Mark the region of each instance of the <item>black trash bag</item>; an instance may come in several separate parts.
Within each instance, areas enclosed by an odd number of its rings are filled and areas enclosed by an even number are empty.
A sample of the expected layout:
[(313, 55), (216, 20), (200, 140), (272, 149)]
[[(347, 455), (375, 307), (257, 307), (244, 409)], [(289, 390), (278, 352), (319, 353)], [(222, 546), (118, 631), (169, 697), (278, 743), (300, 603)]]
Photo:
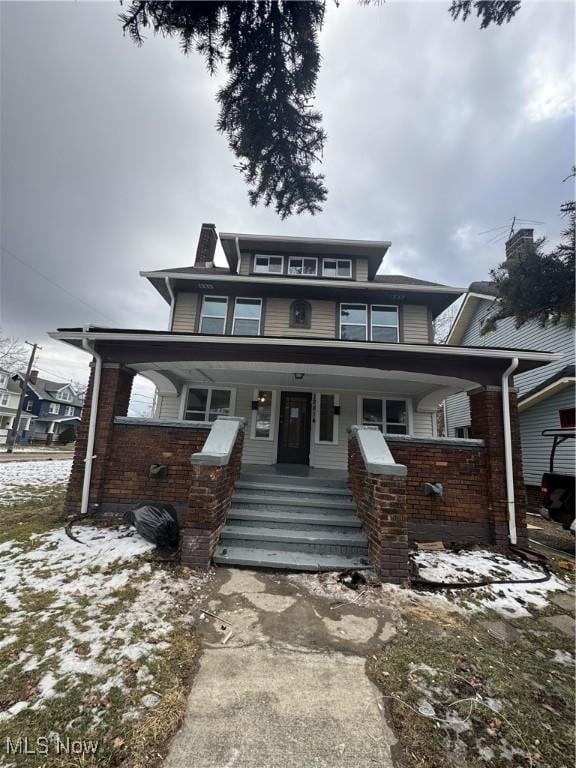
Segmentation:
[(160, 505), (142, 505), (126, 512), (124, 518), (126, 524), (133, 525), (140, 536), (160, 547), (176, 547), (179, 541), (179, 528), (175, 509), (168, 504)]

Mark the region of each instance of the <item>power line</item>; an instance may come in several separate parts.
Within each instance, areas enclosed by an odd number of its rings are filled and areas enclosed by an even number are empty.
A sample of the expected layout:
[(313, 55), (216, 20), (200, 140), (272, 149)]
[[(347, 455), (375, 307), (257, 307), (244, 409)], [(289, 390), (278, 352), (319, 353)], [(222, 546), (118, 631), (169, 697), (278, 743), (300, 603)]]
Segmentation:
[(4, 252), (13, 259), (39, 275), (50, 284), (58, 288), (76, 301), (82, 304), (102, 317), (114, 325), (118, 325), (117, 324), (95, 307), (74, 294), (69, 290), (47, 276), (42, 272), (18, 256), (8, 249), (2, 246), (2, 251)]

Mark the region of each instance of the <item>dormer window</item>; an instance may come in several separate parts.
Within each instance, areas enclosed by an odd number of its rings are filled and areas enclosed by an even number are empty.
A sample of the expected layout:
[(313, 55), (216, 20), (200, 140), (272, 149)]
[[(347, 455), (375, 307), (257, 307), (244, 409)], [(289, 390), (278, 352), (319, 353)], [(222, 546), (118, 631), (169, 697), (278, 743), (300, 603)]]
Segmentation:
[(352, 277), (352, 269), (351, 260), (347, 259), (323, 259), (322, 272), (323, 277), (344, 279)]
[(256, 255), (254, 261), (254, 273), (278, 274), (282, 274), (283, 270), (283, 256), (276, 256)]
[(318, 266), (316, 258), (289, 257), (288, 274), (292, 275), (313, 276), (317, 275)]
[(297, 300), (292, 303), (290, 309), (290, 328), (311, 328), (311, 306), (307, 301)]
[(58, 396), (59, 399), (65, 401), (71, 401), (72, 397), (70, 390), (66, 389), (60, 392)]

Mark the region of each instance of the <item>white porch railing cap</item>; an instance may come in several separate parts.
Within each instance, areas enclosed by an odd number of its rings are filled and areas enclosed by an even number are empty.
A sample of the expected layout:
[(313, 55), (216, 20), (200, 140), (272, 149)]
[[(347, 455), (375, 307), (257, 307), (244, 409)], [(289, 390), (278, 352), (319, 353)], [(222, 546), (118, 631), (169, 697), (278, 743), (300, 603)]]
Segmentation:
[(238, 432), (244, 429), (245, 419), (240, 417), (222, 416), (217, 418), (213, 424), (209, 434), (201, 451), (191, 456), (191, 463), (195, 465), (220, 466), (224, 466), (228, 464), (237, 438)]
[(407, 474), (407, 466), (396, 463), (392, 455), (384, 437), (378, 427), (372, 426), (354, 425), (349, 428), (349, 433), (357, 439), (361, 454), (365, 464), (367, 472), (372, 474), (405, 477)]

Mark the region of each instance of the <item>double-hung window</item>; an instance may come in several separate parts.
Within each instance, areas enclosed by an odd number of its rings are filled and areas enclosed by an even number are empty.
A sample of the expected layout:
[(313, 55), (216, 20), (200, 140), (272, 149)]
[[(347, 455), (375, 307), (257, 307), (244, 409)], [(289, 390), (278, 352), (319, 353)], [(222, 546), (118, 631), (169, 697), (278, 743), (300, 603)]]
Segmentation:
[(283, 270), (283, 256), (276, 256), (256, 255), (254, 259), (254, 273), (263, 273), (282, 274)]
[(371, 305), (371, 340), (382, 342), (399, 342), (399, 337), (398, 308), (394, 306)]
[(184, 420), (199, 421), (214, 421), (220, 416), (225, 416), (230, 415), (231, 411), (232, 391), (227, 389), (205, 388), (189, 388), (187, 393), (183, 416)]
[(62, 390), (57, 397), (61, 400), (67, 401), (71, 401), (72, 397), (71, 393), (68, 389), (64, 389), (66, 390)]
[(217, 335), (221, 335), (225, 333), (228, 299), (225, 297), (205, 296), (203, 300), (199, 331), (202, 334)]
[(32, 399), (29, 399), (26, 403), (25, 410), (29, 412), (30, 412), (34, 409), (33, 408), (34, 403)]
[(381, 398), (361, 397), (361, 408), (360, 419), (363, 425), (373, 426), (377, 426), (382, 432), (390, 434), (408, 434), (408, 413), (407, 402), (403, 400)]
[(273, 434), (272, 421), (273, 415), (274, 393), (270, 390), (255, 390), (255, 400), (253, 404), (252, 419), (252, 438), (258, 440), (273, 440)]
[(289, 257), (288, 274), (292, 275), (315, 276), (317, 275), (317, 258), (293, 257)]
[(258, 336), (260, 333), (262, 303), (261, 299), (243, 298), (237, 298), (235, 304), (232, 335), (251, 336)]
[(345, 340), (366, 341), (368, 337), (367, 334), (367, 306), (363, 304), (340, 304), (340, 338)]
[(324, 259), (322, 266), (322, 273), (324, 277), (338, 278), (342, 279), (351, 278), (352, 274), (351, 260), (347, 259)]
[(66, 406), (65, 411), (65, 416), (73, 416), (74, 414), (74, 407), (72, 406)]
[(338, 444), (339, 415), (339, 394), (326, 394), (322, 393), (316, 395), (316, 443)]
[(58, 415), (60, 411), (60, 407), (59, 404), (55, 403), (50, 403), (49, 406), (49, 413), (53, 415)]
[(8, 404), (9, 400), (10, 397), (8, 393), (4, 393), (0, 395), (0, 405), (4, 406)]
[(0, 388), (3, 388), (7, 386), (8, 380), (8, 376), (5, 374), (0, 374)]

